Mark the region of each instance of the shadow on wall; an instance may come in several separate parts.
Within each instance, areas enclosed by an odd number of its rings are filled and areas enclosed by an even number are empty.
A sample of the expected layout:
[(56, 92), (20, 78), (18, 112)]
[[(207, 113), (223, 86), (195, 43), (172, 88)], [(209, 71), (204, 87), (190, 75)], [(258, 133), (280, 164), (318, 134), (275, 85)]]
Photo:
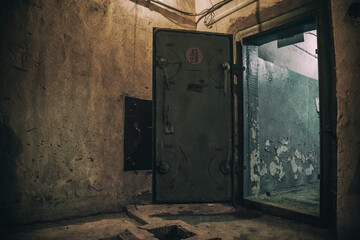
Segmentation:
[(0, 15), (0, 25), (8, 24), (7, 23), (7, 22), (16, 11), (17, 8), (22, 7), (28, 7), (30, 3), (30, 0), (6, 0), (1, 2)]
[(15, 171), (17, 158), (23, 150), (22, 144), (20, 139), (14, 132), (8, 124), (8, 118), (0, 114), (0, 193), (0, 224), (5, 224), (9, 222), (9, 217), (11, 217), (13, 208), (12, 205), (20, 202), (20, 196), (17, 191), (18, 187), (17, 187)]
[(160, 14), (166, 18), (170, 21), (184, 28), (196, 29), (196, 26), (195, 17), (194, 20), (190, 19), (191, 18), (184, 17), (176, 13), (163, 8), (157, 5), (152, 3), (145, 0), (129, 0), (137, 4), (147, 8), (151, 11), (154, 11)]
[(348, 193), (350, 195), (360, 195), (360, 155), (358, 158), (356, 169), (352, 178), (352, 182), (349, 188)]

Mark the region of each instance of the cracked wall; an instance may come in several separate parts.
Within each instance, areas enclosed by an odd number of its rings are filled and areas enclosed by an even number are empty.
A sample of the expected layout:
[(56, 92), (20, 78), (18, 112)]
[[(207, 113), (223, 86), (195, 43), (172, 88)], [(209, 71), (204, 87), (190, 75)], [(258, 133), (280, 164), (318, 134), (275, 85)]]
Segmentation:
[[(152, 35), (153, 27), (194, 29), (193, 21), (153, 5), (146, 6), (145, 1), (91, 0), (56, 1), (34, 0), (4, 1), (1, 8), (0, 89), (0, 185), (1, 189), (0, 206), (1, 222), (16, 223), (39, 221), (106, 212), (120, 211), (127, 204), (152, 200), (148, 196), (152, 189), (152, 171), (123, 172), (124, 95), (145, 99), (152, 99)], [(174, 1), (168, 3), (188, 11), (193, 11), (193, 1)]]
[[(1, 201), (0, 205), (2, 221), (25, 222), (120, 210), (123, 205), (148, 194), (151, 187), (151, 174), (147, 172), (122, 173), (123, 95), (151, 99), (152, 27), (162, 27), (195, 29), (194, 21), (152, 5), (147, 8), (145, 0), (138, 0), (139, 5), (135, 7), (134, 1), (97, 0), (87, 1), (69, 1), (15, 0), (3, 2), (0, 17), (1, 24), (0, 71), (0, 126)], [(330, 0), (335, 43), (338, 110), (338, 120), (337, 133), (339, 138), (338, 151), (338, 229), (341, 235), (350, 239), (359, 227), (359, 193), (358, 189), (359, 147), (358, 130), (359, 114), (357, 110), (359, 97), (358, 44), (358, 24), (346, 14), (347, 8), (353, 1)], [(200, 24), (196, 29), (201, 30), (233, 33), (315, 1), (265, 0), (253, 4), (219, 22), (210, 30)], [(172, 0), (167, 3), (192, 12), (196, 8), (193, 1)], [(196, 1), (197, 11), (211, 5), (210, 1)], [(280, 170), (276, 159), (271, 168), (274, 175)], [(272, 143), (265, 141), (265, 147)], [(264, 173), (264, 167), (259, 170)]]
[[(256, 1), (246, 0), (234, 0), (229, 3), (219, 10), (215, 11), (215, 19), (223, 13), (234, 8), (246, 2), (251, 4), (245, 4), (245, 7), (225, 17), (219, 21), (210, 28), (206, 27), (203, 23), (203, 19), (197, 26), (197, 30), (203, 31), (220, 32), (234, 34), (238, 31), (255, 25), (261, 22), (263, 22), (280, 15), (303, 6), (317, 1), (315, 0), (302, 0), (298, 1), (284, 0), (260, 0)], [(202, 1), (196, 0), (195, 2), (196, 12), (199, 12), (204, 9), (210, 8), (214, 4), (220, 1), (200, 0)], [(210, 17), (207, 21), (211, 21)]]
[(354, 1), (346, 0), (342, 1), (336, 0), (331, 0), (331, 13), (333, 25), (333, 31), (335, 51), (336, 79), (336, 92), (338, 109), (337, 116), (337, 136), (338, 143), (337, 156), (338, 160), (337, 175), (337, 217), (338, 239), (358, 239), (360, 236), (360, 223), (359, 219), (360, 213), (360, 129), (359, 125), (360, 121), (360, 113), (359, 109), (360, 99), (360, 47), (359, 43), (360, 35), (360, 27), (359, 18), (352, 18), (347, 13), (350, 4), (359, 1)]
[[(0, 200), (1, 222), (13, 223), (38, 221), (122, 210), (123, 206), (132, 202), (143, 201), (143, 196), (151, 195), (151, 171), (123, 172), (123, 148), (124, 96), (148, 99), (152, 97), (152, 27), (180, 29), (205, 30), (195, 24), (195, 18), (187, 18), (178, 14), (142, 0), (71, 0), (67, 1), (49, 0), (16, 0), (4, 2), (1, 9), (0, 86), (1, 142), (0, 183), (2, 194)], [(244, 23), (251, 24), (256, 22), (254, 11), (256, 4), (254, 4), (219, 23), (212, 31), (233, 33), (243, 22), (234, 23), (239, 19), (250, 18)], [(274, 16), (300, 5), (304, 3), (289, 4), (284, 1), (263, 1), (260, 7), (265, 15)], [(195, 7), (195, 1), (168, 0), (168, 4), (186, 11), (202, 10), (206, 5)], [(276, 11), (270, 7), (277, 4)]]

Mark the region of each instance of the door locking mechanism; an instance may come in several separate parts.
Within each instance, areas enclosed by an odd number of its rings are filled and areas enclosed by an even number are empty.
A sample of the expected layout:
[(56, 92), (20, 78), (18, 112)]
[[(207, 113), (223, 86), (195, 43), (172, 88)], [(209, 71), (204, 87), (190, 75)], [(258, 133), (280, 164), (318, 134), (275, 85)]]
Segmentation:
[(157, 167), (157, 171), (161, 174), (165, 174), (169, 171), (170, 167), (167, 163), (165, 159), (164, 152), (163, 140), (162, 142), (161, 140), (161, 160), (158, 166)]
[(164, 69), (168, 64), (168, 60), (165, 58), (161, 58), (158, 60), (158, 64), (161, 69)]
[(169, 89), (169, 84), (168, 80), (167, 65), (169, 64), (168, 59), (164, 58), (160, 58), (158, 61), (158, 66), (163, 70), (164, 78), (165, 85), (167, 89), (168, 91)]
[(225, 175), (229, 174), (231, 172), (231, 168), (230, 164), (231, 166), (232, 150), (232, 139), (229, 139), (228, 145), (226, 158), (220, 166), (220, 168), (221, 172)]
[(169, 63), (168, 59), (163, 57), (158, 60), (158, 66), (162, 69), (164, 78), (164, 82), (163, 95), (163, 110), (162, 108), (163, 114), (163, 118), (164, 130), (165, 134), (172, 134), (174, 133), (174, 129), (170, 121), (169, 122), (169, 117), (170, 105), (166, 104), (166, 91), (168, 91), (170, 90), (169, 85), (167, 67)]
[(225, 63), (222, 63), (221, 67), (223, 71), (224, 77), (224, 94), (226, 97), (228, 85), (228, 74), (230, 70), (230, 64), (227, 62), (223, 62)]

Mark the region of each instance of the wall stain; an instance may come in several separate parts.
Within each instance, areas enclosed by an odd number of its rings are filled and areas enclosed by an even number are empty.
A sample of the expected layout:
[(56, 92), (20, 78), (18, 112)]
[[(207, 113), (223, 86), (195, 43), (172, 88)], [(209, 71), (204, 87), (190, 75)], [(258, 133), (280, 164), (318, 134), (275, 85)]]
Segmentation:
[(13, 130), (8, 123), (10, 118), (3, 116), (0, 111), (0, 193), (0, 211), (3, 215), (0, 220), (0, 224), (1, 223), (7, 224), (7, 219), (11, 219), (14, 214), (16, 215), (17, 209), (12, 207), (15, 204), (21, 201), (16, 175), (16, 168), (17, 166), (16, 161), (18, 157), (23, 151), (23, 146), (20, 138), (16, 134)]

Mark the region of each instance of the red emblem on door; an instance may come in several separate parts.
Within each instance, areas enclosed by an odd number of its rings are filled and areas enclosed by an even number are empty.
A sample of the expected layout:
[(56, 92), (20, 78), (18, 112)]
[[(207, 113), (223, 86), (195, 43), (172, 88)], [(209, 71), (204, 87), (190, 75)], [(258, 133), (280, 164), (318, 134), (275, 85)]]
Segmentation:
[(191, 64), (199, 64), (201, 63), (203, 59), (203, 55), (200, 49), (196, 47), (191, 47), (186, 50), (186, 57), (187, 61)]

